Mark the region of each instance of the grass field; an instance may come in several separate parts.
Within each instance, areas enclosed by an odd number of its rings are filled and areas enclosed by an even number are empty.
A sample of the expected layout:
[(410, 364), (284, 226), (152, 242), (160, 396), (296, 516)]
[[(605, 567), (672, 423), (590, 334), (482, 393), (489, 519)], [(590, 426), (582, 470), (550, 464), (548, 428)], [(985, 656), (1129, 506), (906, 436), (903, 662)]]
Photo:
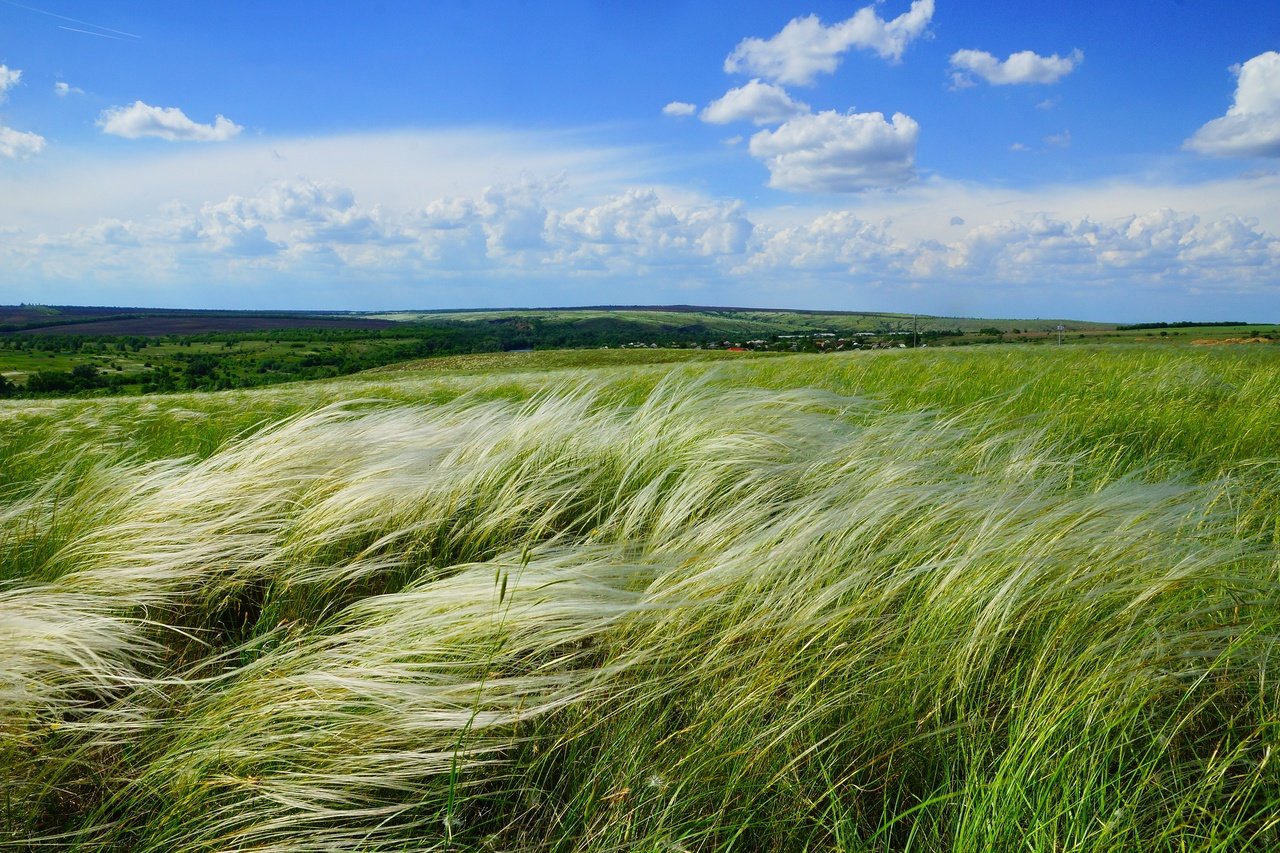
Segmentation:
[(0, 402), (0, 846), (25, 849), (180, 851), (484, 850), (1221, 851), (1280, 849), (1280, 599), (1280, 347), (1086, 344), (1076, 346), (949, 348), (796, 356), (675, 350), (543, 352), (436, 359), (335, 380), (211, 394)]

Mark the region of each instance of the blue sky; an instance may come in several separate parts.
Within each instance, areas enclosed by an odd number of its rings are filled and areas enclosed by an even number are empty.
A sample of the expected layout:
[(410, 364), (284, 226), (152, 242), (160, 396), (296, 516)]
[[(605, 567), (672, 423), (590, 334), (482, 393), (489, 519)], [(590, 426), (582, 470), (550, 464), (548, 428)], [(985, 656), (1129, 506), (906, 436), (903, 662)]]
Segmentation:
[(724, 4), (626, 0), (561, 3), (117, 3), (0, 2), (0, 302), (344, 309), (690, 303), (1114, 320), (1220, 318), (1280, 321), (1280, 11), (1274, 1), (1145, 0), (1110, 4), (907, 0)]

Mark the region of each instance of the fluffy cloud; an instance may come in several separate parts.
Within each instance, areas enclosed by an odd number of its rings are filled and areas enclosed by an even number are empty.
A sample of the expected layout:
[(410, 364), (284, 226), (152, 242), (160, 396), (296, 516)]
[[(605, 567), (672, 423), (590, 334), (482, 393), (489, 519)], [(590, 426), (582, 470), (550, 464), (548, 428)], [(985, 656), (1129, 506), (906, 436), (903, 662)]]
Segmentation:
[(637, 188), (607, 199), (599, 205), (574, 209), (553, 217), (551, 231), (563, 258), (626, 256), (630, 261), (650, 265), (695, 262), (700, 263), (744, 253), (753, 228), (740, 202), (717, 202), (683, 205), (664, 202), (655, 190)]
[(518, 183), (486, 188), (476, 209), (483, 220), (490, 254), (496, 256), (518, 254), (523, 251), (539, 249), (545, 246), (545, 230), (548, 214), (545, 201), (554, 190), (556, 182), (544, 183), (525, 179)]
[(20, 83), (22, 73), (21, 70), (11, 69), (4, 64), (0, 64), (0, 103), (3, 103), (7, 98), (7, 91)]
[(45, 138), (35, 133), (19, 131), (0, 125), (0, 157), (15, 159), (24, 158), (38, 154), (42, 151), (45, 145)]
[(1077, 49), (1064, 58), (1056, 54), (1049, 56), (1041, 56), (1029, 50), (1012, 53), (1004, 62), (986, 51), (974, 50), (958, 50), (950, 58), (950, 64), (954, 71), (952, 77), (955, 87), (973, 86), (973, 75), (993, 85), (1046, 84), (1055, 83), (1073, 71), (1083, 60), (1083, 53)]
[[(22, 159), (39, 154), (45, 146), (46, 140), (36, 133), (19, 131), (0, 124), (0, 158), (15, 159)], [(5, 103), (8, 91), (21, 83), (22, 71), (0, 63), (0, 103)]]
[(127, 246), (138, 248), (148, 259), (169, 258), (159, 267), (172, 266), (177, 258), (215, 258), (249, 260), (261, 263), (280, 256), (278, 262), (283, 268), (296, 263), (298, 257), (312, 256), (322, 252), (339, 259), (344, 255), (364, 254), (411, 240), (399, 226), (386, 222), (379, 209), (358, 207), (349, 188), (297, 179), (274, 183), (251, 197), (234, 194), (192, 210), (179, 203), (166, 204), (157, 216), (141, 221), (102, 220), (56, 239), (57, 244), (87, 251), (100, 247)]
[(201, 210), (200, 229), (195, 235), (205, 243), (205, 248), (215, 253), (242, 258), (255, 258), (275, 255), (284, 248), (283, 244), (270, 239), (265, 225), (244, 215), (242, 210), (233, 201), (212, 205), (207, 205)]
[(1059, 219), (1042, 214), (1006, 219), (969, 229), (962, 237), (947, 242), (905, 239), (895, 233), (889, 222), (867, 222), (846, 211), (823, 214), (807, 222), (773, 232), (756, 247), (747, 264), (754, 270), (782, 269), (847, 273), (888, 280), (978, 281), (1008, 285), (1037, 284), (1048, 279), (1075, 285), (1108, 286), (1121, 282), (1179, 285), (1198, 288), (1244, 289), (1280, 287), (1275, 271), (1280, 259), (1280, 238), (1263, 231), (1255, 221), (1232, 216), (1211, 220), (1163, 209), (1102, 222), (1087, 218)]
[(919, 125), (908, 116), (897, 112), (888, 123), (881, 113), (842, 114), (832, 111), (800, 116), (785, 123), (775, 130), (761, 130), (751, 137), (749, 153), (765, 162), (770, 172), (769, 186), (780, 189), (814, 192), (855, 192), (904, 184), (914, 178), (914, 161)]
[(889, 21), (880, 18), (874, 6), (866, 6), (844, 21), (825, 27), (816, 15), (793, 19), (779, 32), (768, 40), (755, 37), (743, 39), (725, 60), (725, 72), (749, 74), (777, 82), (802, 85), (810, 84), (818, 74), (834, 72), (845, 52), (854, 47), (871, 50), (883, 58), (895, 61), (900, 59), (907, 45), (925, 32), (934, 12), (934, 0), (914, 0), (908, 11)]
[(676, 117), (690, 116), (696, 113), (697, 109), (696, 105), (691, 103), (677, 101), (673, 101), (665, 105), (662, 110), (662, 114), (667, 116)]
[(1072, 138), (1069, 128), (1057, 134), (1051, 134), (1044, 137), (1043, 140), (1047, 145), (1062, 148), (1066, 148), (1071, 146)]
[[(189, 206), (174, 203), (133, 218), (103, 218), (50, 235), (0, 227), (0, 281), (7, 287), (71, 287), (72, 282), (182, 287), (191, 280), (235, 280), (241, 287), (301, 301), (321, 286), (363, 308), (388, 291), (370, 288), (372, 282), (395, 282), (397, 299), (457, 305), (521, 301), (520, 286), (529, 287), (528, 301), (621, 302), (638, 286), (653, 298), (726, 304), (727, 300), (785, 299), (797, 305), (805, 292), (867, 308), (873, 297), (884, 311), (926, 294), (935, 306), (960, 297), (978, 314), (1041, 304), (1051, 281), (1055, 300), (1086, 293), (1093, 312), (1128, 300), (1123, 316), (1151, 316), (1129, 293), (1144, 287), (1220, 310), (1233, 299), (1266, 305), (1280, 290), (1278, 221), (1160, 209), (1114, 216), (1030, 213), (992, 220), (986, 214), (1042, 203), (1071, 208), (1068, 198), (946, 196), (965, 189), (920, 183), (904, 193), (861, 201), (857, 210), (788, 208), (751, 214), (741, 201), (712, 199), (659, 187), (636, 187), (589, 199), (574, 197), (568, 180), (520, 180), (386, 214), (344, 185), (295, 179)], [(1215, 191), (1211, 185), (1179, 196), (1192, 208)], [(922, 230), (910, 211), (919, 208), (934, 225)]]
[(217, 115), (213, 124), (200, 124), (187, 117), (180, 108), (161, 108), (148, 105), (140, 100), (127, 107), (114, 107), (103, 112), (97, 123), (105, 133), (131, 139), (146, 137), (155, 137), (171, 141), (217, 142), (229, 140), (239, 134), (243, 128), (221, 115)]
[(1224, 116), (1206, 123), (1183, 145), (1187, 148), (1205, 154), (1220, 156), (1280, 157), (1280, 53), (1269, 51), (1254, 57), (1235, 69), (1237, 85), (1233, 103)]
[(777, 230), (761, 241), (746, 265), (757, 270), (782, 268), (815, 272), (848, 273), (881, 277), (910, 269), (916, 248), (905, 241), (896, 239), (885, 222), (873, 223), (865, 221), (848, 211), (836, 211), (819, 215), (807, 223)]
[(114, 218), (103, 219), (92, 225), (77, 229), (67, 236), (67, 243), (83, 247), (97, 245), (102, 246), (137, 247), (142, 244), (136, 231), (138, 227), (136, 223), (121, 220)]
[(808, 105), (794, 100), (780, 87), (754, 79), (741, 87), (730, 89), (725, 95), (709, 104), (701, 113), (702, 121), (715, 124), (724, 124), (748, 119), (758, 125), (777, 123), (811, 111)]
[(273, 231), (275, 239), (287, 244), (383, 245), (403, 241), (403, 235), (385, 221), (379, 208), (365, 209), (356, 206), (352, 190), (330, 183), (317, 183), (305, 180), (275, 182), (260, 194), (252, 197), (232, 196), (217, 205), (206, 205), (202, 212), (220, 228), (222, 223), (229, 222), (256, 229), (260, 225), (262, 237)]
[(1022, 219), (1005, 220), (972, 229), (963, 240), (946, 247), (945, 265), (954, 271), (985, 276), (1011, 282), (1031, 281), (1051, 273), (1073, 281), (1106, 283), (1127, 279), (1147, 282), (1182, 281), (1204, 287), (1215, 283), (1239, 288), (1252, 278), (1274, 287), (1278, 284), (1273, 270), (1280, 261), (1280, 239), (1259, 229), (1258, 223), (1231, 215), (1206, 222), (1199, 217), (1165, 209), (1125, 217), (1105, 223), (1088, 219), (1060, 220), (1041, 214)]
[(78, 87), (70, 86), (67, 82), (59, 81), (54, 83), (54, 91), (57, 96), (61, 97), (65, 97), (71, 94), (84, 94), (84, 91)]

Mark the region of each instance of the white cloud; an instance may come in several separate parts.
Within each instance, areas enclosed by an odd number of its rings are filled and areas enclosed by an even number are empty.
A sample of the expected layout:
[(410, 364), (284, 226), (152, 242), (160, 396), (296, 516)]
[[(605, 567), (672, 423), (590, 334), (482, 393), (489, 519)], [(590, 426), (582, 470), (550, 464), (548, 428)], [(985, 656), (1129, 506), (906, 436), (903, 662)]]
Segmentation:
[(1198, 287), (1246, 288), (1259, 285), (1277, 288), (1275, 269), (1280, 260), (1280, 238), (1261, 230), (1257, 222), (1230, 215), (1206, 222), (1199, 217), (1164, 209), (1099, 223), (1090, 219), (1060, 220), (1041, 213), (1025, 218), (1003, 220), (973, 229), (962, 240), (946, 246), (944, 262), (950, 270), (971, 275), (984, 275), (1012, 283), (1032, 281), (1049, 273), (1071, 281), (1107, 284), (1127, 279), (1150, 283), (1180, 281)]
[(1038, 84), (1054, 84), (1073, 71), (1083, 60), (1083, 53), (1077, 49), (1064, 58), (1055, 53), (1050, 56), (1041, 56), (1029, 50), (1012, 53), (1004, 62), (986, 51), (974, 50), (958, 50), (950, 56), (950, 64), (954, 71), (952, 77), (954, 85), (959, 88), (973, 85), (972, 74), (993, 85)]
[[(1140, 289), (1158, 291), (1170, 300), (1206, 299), (1205, 306), (1264, 304), (1279, 291), (1280, 238), (1247, 217), (1156, 210), (1106, 219), (1025, 212), (967, 225), (964, 216), (939, 216), (936, 192), (928, 214), (941, 236), (921, 238), (891, 216), (872, 218), (846, 210), (811, 211), (786, 225), (766, 225), (739, 201), (709, 199), (652, 187), (635, 187), (588, 204), (558, 204), (559, 182), (528, 181), (491, 187), (476, 197), (437, 198), (418, 211), (389, 217), (361, 204), (349, 188), (300, 180), (273, 184), (250, 196), (235, 195), (191, 209), (173, 205), (136, 220), (105, 218), (52, 238), (0, 231), (0, 281), (99, 282), (98, 288), (134, 286), (141, 275), (153, 284), (230, 276), (240, 287), (300, 298), (324, 286), (356, 307), (370, 307), (384, 290), (368, 290), (371, 282), (409, 282), (399, 298), (429, 298), (432, 304), (470, 305), (519, 298), (549, 304), (567, 294), (586, 302), (624, 301), (637, 285), (654, 299), (690, 298), (713, 303), (732, 295), (794, 299), (808, 291), (823, 304), (850, 299), (863, 308), (875, 291), (884, 310), (926, 297), (936, 306), (961, 297), (979, 314), (1045, 304), (1044, 281), (1053, 280), (1055, 300), (1072, 293), (1089, 305), (1122, 304)], [(1152, 316), (1130, 306), (1124, 316)], [(990, 200), (999, 209), (1008, 211), (1008, 201)], [(521, 285), (537, 289), (517, 298)], [(453, 287), (448, 303), (438, 295)]]
[(1055, 147), (1066, 148), (1071, 146), (1072, 138), (1069, 129), (1057, 134), (1046, 135), (1043, 140), (1046, 144)]
[(21, 70), (15, 69), (11, 69), (6, 65), (0, 63), (0, 103), (3, 103), (7, 98), (7, 91), (20, 83), (22, 74)]
[[(470, 130), (379, 134), (114, 153), (110, 160), (25, 164), (8, 177), (0, 219), (0, 289), (17, 300), (260, 307), (382, 307), (624, 303), (646, 301), (902, 310), (904, 305), (947, 315), (1081, 316), (1102, 319), (1177, 319), (1204, 315), (1267, 316), (1280, 296), (1280, 175), (1250, 175), (1190, 184), (1155, 183), (1150, 177), (1014, 189), (924, 177), (896, 190), (848, 199), (793, 195), (782, 204), (743, 202), (658, 183), (670, 168), (643, 149), (594, 147), (586, 134), (513, 134)], [(192, 282), (227, 282), (215, 290)]]
[(71, 94), (84, 94), (84, 90), (78, 87), (71, 86), (67, 83), (62, 81), (57, 81), (54, 85), (54, 91), (57, 96), (61, 97), (65, 97)]
[[(1280, 288), (1275, 269), (1280, 260), (1280, 238), (1261, 229), (1257, 222), (1230, 215), (1211, 220), (1163, 209), (1106, 221), (1056, 218), (1043, 213), (1025, 214), (969, 228), (960, 238), (908, 239), (891, 221), (871, 222), (845, 210), (825, 213), (796, 225), (770, 231), (757, 229), (762, 235), (743, 268), (759, 272), (782, 269), (821, 274), (851, 275), (878, 281), (953, 283), (979, 282), (1006, 287), (1037, 286), (1049, 277), (1060, 286), (1113, 289), (1129, 285), (1166, 287), (1172, 292), (1274, 292)], [(963, 218), (953, 217), (950, 225), (964, 225)]]
[(707, 202), (691, 204), (667, 203), (653, 188), (634, 188), (592, 207), (580, 207), (553, 217), (551, 229), (563, 260), (581, 260), (587, 256), (601, 260), (610, 255), (615, 263), (621, 254), (629, 262), (658, 265), (692, 261), (700, 263), (744, 253), (753, 228), (741, 202)]
[(803, 224), (774, 231), (759, 243), (746, 266), (756, 270), (782, 268), (815, 272), (833, 272), (883, 276), (910, 267), (913, 247), (891, 233), (887, 222), (870, 223), (848, 211), (835, 211), (822, 214)]
[(136, 223), (121, 220), (114, 218), (106, 218), (86, 227), (77, 229), (67, 236), (66, 240), (70, 244), (82, 247), (100, 246), (139, 247), (141, 242), (136, 231), (138, 227)]
[(1184, 143), (1184, 147), (1203, 154), (1226, 156), (1280, 157), (1280, 53), (1269, 51), (1254, 57), (1233, 70), (1237, 76), (1237, 86), (1233, 103), (1224, 116), (1208, 122)]
[(782, 83), (808, 85), (819, 74), (833, 72), (839, 64), (841, 56), (853, 46), (873, 51), (883, 58), (898, 62), (909, 43), (924, 33), (934, 13), (934, 0), (914, 0), (908, 11), (889, 21), (880, 18), (874, 5), (863, 7), (848, 19), (825, 27), (816, 15), (792, 19), (780, 32), (768, 39), (753, 37), (743, 39), (725, 60), (724, 70), (729, 73), (743, 73)]
[(243, 128), (219, 114), (213, 124), (200, 124), (187, 117), (181, 109), (174, 107), (166, 108), (154, 107), (138, 101), (127, 107), (114, 107), (103, 111), (97, 123), (105, 133), (131, 139), (146, 137), (155, 137), (171, 141), (217, 142), (229, 140), (239, 134)]
[(356, 206), (352, 189), (329, 182), (319, 183), (301, 179), (287, 181), (277, 181), (255, 196), (245, 197), (234, 195), (218, 205), (204, 207), (203, 211), (243, 224), (262, 225), (265, 232), (274, 231), (273, 237), (289, 243), (368, 244), (389, 244), (405, 239), (397, 229), (385, 222), (380, 208), (364, 209)]
[(749, 148), (752, 155), (764, 161), (771, 174), (768, 186), (780, 189), (815, 192), (853, 192), (901, 185), (914, 178), (914, 157), (920, 126), (910, 117), (897, 112), (888, 123), (881, 113), (840, 114), (832, 110), (793, 118), (773, 131), (761, 130), (751, 137)]
[(696, 113), (697, 109), (696, 105), (691, 103), (676, 101), (672, 101), (664, 106), (662, 110), (662, 115), (673, 117), (679, 117), (690, 116)]
[(178, 201), (195, 211), (211, 199), (225, 199), (230, 193), (252, 198), (265, 186), (306, 176), (350, 188), (357, 198), (372, 200), (395, 216), (419, 209), (431, 199), (480, 196), (486, 186), (518, 182), (525, 175), (568, 175), (563, 193), (578, 204), (641, 182), (650, 182), (670, 166), (653, 151), (638, 145), (612, 146), (599, 143), (594, 132), (516, 132), (479, 129), (381, 132), (301, 138), (243, 139), (232, 145), (195, 145), (133, 148), (102, 157), (67, 159), (42, 172), (19, 171), (7, 177), (0, 213), (0, 229), (8, 226), (60, 234), (109, 214), (124, 219), (144, 218), (169, 201)]
[(423, 228), (430, 230), (454, 230), (464, 228), (478, 220), (477, 206), (471, 199), (450, 197), (433, 200), (415, 216), (416, 222)]
[(758, 125), (777, 123), (811, 111), (807, 104), (793, 100), (783, 88), (754, 79), (741, 87), (730, 89), (720, 98), (710, 103), (701, 113), (701, 121), (716, 124), (724, 124), (748, 119)]
[(543, 182), (526, 179), (514, 184), (491, 186), (485, 189), (477, 208), (485, 224), (490, 254), (500, 255), (541, 248), (546, 244), (544, 232), (548, 215), (544, 200), (555, 190), (558, 181)]
[(193, 236), (206, 244), (205, 248), (213, 252), (233, 257), (254, 258), (275, 255), (285, 247), (281, 244), (270, 239), (265, 224), (246, 214), (238, 198), (233, 197), (222, 203), (204, 205), (199, 220), (199, 229)]
[(1025, 152), (1030, 150), (1028, 146), (1021, 142), (1014, 142), (1009, 146), (1009, 150), (1015, 152)]
[(43, 137), (35, 133), (18, 131), (0, 124), (0, 157), (15, 159), (24, 158), (38, 154), (44, 149), (46, 141)]

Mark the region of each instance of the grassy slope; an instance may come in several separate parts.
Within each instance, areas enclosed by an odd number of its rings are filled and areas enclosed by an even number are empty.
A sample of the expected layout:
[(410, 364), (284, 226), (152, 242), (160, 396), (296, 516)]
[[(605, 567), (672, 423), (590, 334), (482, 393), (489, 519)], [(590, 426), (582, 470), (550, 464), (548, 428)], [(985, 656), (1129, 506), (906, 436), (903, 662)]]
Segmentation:
[(15, 840), (71, 830), (90, 849), (828, 849), (1267, 849), (1279, 843), (1280, 781), (1273, 758), (1280, 704), (1274, 682), (1280, 491), (1280, 362), (1272, 349), (1083, 347), (768, 358), (609, 352), (473, 357), (341, 381), (217, 395), (0, 404), (0, 580), (0, 830)]
[[(676, 310), (596, 309), (407, 313), (380, 315), (402, 323), (359, 315), (340, 320), (312, 315), (218, 315), (201, 312), (187, 318), (168, 311), (127, 321), (140, 336), (177, 332), (188, 322), (214, 329), (225, 323), (226, 332), (140, 345), (141, 336), (110, 337), (111, 322), (58, 326), (38, 330), (41, 348), (52, 344), (67, 348), (67, 352), (21, 350), (8, 347), (32, 341), (26, 334), (0, 336), (0, 376), (22, 387), (40, 371), (66, 371), (83, 364), (99, 372), (94, 381), (44, 378), (42, 394), (68, 393), (87, 384), (99, 386), (84, 393), (257, 387), (287, 381), (349, 374), (357, 370), (435, 353), (557, 346), (586, 348), (640, 342), (663, 346), (773, 340), (775, 335), (807, 336), (820, 331), (844, 335), (858, 331), (903, 334), (916, 328), (927, 346), (1004, 342), (1043, 344), (1057, 339), (1056, 320), (1005, 320), (923, 317), (918, 322), (908, 314), (841, 314), (734, 309)], [(1117, 331), (1113, 325), (1067, 321), (1066, 343), (1141, 342), (1180, 345), (1207, 339), (1237, 338), (1252, 333), (1272, 336), (1257, 341), (1271, 346), (1280, 333), (1276, 326)], [(388, 339), (385, 330), (351, 330), (352, 338), (327, 330), (240, 334), (231, 330), (311, 323), (381, 323), (396, 330)], [(79, 335), (105, 335), (82, 346)], [(930, 330), (948, 332), (945, 338), (930, 340)], [(799, 343), (785, 340), (777, 344), (785, 348)]]

